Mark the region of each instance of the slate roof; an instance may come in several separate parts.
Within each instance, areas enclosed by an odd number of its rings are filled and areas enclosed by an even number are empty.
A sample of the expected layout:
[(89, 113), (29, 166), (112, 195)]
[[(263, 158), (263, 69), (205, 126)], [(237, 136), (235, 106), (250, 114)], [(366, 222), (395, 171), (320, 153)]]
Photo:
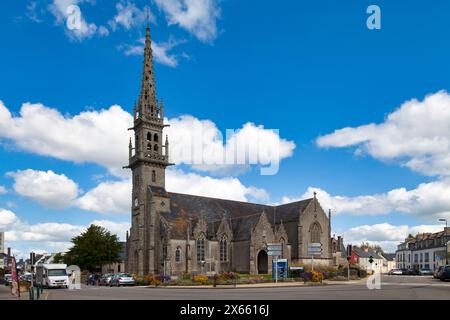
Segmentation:
[(353, 250), (359, 257), (364, 258), (369, 258), (371, 255), (373, 258), (374, 259), (384, 259), (379, 255), (374, 251), (375, 250), (369, 248), (368, 252), (365, 252), (363, 249), (359, 248), (354, 248)]
[(201, 216), (203, 216), (208, 226), (208, 237), (214, 236), (224, 216), (229, 221), (232, 229), (234, 241), (249, 240), (251, 236), (251, 231), (259, 221), (261, 213), (265, 212), (268, 219), (272, 225), (295, 220), (297, 219), (300, 212), (303, 212), (312, 199), (304, 200), (278, 206), (274, 206), (238, 201), (175, 193), (169, 193), (171, 209), (169, 213), (161, 214), (171, 225), (171, 237), (175, 239), (186, 239), (186, 228), (184, 221), (191, 220), (194, 227)]
[(394, 261), (396, 256), (396, 254), (394, 253), (383, 253), (382, 256), (388, 261)]
[(165, 197), (169, 197), (169, 195), (165, 188), (152, 186), (149, 186), (150, 189), (152, 193), (156, 195)]

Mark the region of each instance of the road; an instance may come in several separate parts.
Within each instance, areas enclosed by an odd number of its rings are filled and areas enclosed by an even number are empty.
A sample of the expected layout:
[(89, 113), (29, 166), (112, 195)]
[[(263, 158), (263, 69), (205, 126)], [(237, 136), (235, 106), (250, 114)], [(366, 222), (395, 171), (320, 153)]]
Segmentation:
[(137, 287), (119, 288), (82, 286), (82, 290), (51, 289), (45, 297), (49, 300), (115, 300), (121, 299), (134, 300), (264, 300), (273, 299), (290, 300), (317, 299), (321, 300), (340, 299), (346, 300), (373, 299), (386, 299), (390, 300), (401, 299), (413, 300), (428, 299), (450, 299), (450, 282), (441, 282), (430, 277), (416, 276), (382, 276), (381, 283), (381, 289), (369, 290), (366, 285), (365, 281), (351, 284), (333, 284), (321, 286), (274, 287), (268, 288), (210, 288), (206, 289), (182, 288), (147, 288)]

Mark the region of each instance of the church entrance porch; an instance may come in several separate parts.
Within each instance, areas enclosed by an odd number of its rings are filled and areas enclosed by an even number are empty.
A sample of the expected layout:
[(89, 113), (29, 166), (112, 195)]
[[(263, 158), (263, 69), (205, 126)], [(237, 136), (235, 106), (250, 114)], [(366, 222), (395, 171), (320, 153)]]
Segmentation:
[(258, 253), (257, 262), (258, 270), (258, 274), (267, 274), (268, 272), (268, 256), (266, 251), (262, 250)]

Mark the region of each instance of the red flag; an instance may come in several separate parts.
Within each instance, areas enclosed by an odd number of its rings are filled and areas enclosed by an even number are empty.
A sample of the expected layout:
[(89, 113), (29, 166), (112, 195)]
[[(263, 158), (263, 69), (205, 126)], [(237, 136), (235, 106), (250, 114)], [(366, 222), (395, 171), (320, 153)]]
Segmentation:
[(15, 257), (12, 257), (11, 275), (12, 277), (12, 293), (13, 295), (17, 295), (20, 297), (19, 285), (18, 276)]

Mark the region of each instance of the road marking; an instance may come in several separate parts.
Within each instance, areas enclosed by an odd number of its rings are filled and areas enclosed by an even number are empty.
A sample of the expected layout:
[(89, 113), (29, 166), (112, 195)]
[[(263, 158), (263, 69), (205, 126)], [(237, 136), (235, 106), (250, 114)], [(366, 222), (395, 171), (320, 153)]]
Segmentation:
[(390, 285), (397, 286), (395, 285), (402, 286), (426, 286), (443, 287), (449, 287), (450, 289), (450, 284), (443, 284), (445, 283), (439, 284), (421, 283), (391, 283), (387, 282), (389, 283), (382, 283), (382, 285)]

